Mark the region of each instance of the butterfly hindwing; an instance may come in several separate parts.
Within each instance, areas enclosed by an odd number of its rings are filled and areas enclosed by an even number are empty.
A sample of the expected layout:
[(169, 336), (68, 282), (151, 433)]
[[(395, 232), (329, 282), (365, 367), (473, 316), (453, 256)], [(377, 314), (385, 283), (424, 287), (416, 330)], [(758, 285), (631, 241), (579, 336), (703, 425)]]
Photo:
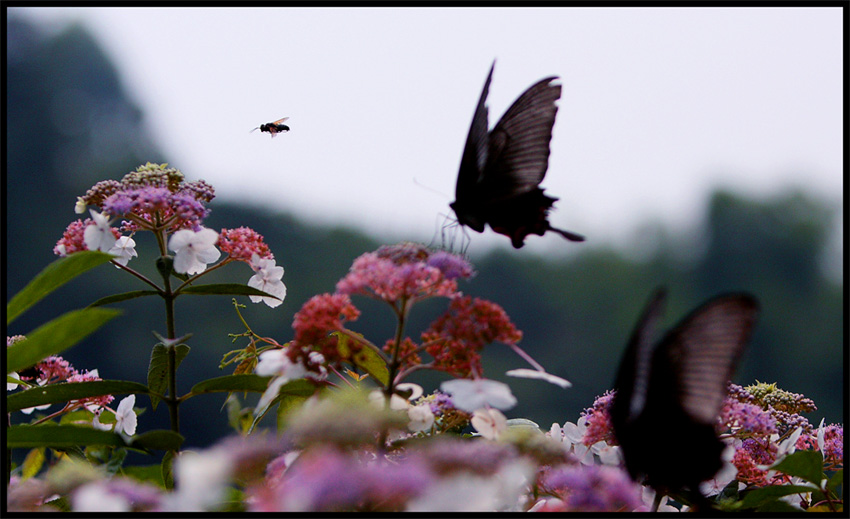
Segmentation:
[(759, 306), (752, 296), (745, 294), (731, 294), (713, 298), (687, 316), (663, 338), (658, 348), (659, 354), (665, 355), (672, 369), (679, 403), (686, 414), (696, 421), (708, 424), (714, 424), (726, 393), (726, 385), (732, 376), (751, 334)]
[(547, 170), (550, 151), (550, 143), (557, 110), (555, 102), (560, 98), (561, 86), (551, 84), (557, 77), (549, 77), (540, 81), (525, 91), (505, 113), (490, 133), (489, 140), (489, 154), (481, 184), (482, 193), (489, 198), (496, 200), (522, 194), (537, 188), (542, 181)]

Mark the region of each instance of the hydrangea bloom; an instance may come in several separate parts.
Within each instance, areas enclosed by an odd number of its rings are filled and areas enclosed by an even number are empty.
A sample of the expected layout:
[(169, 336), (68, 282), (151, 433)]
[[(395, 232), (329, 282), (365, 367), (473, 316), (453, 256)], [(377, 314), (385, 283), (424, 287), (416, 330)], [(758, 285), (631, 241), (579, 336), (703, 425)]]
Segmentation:
[(578, 512), (631, 511), (642, 505), (641, 490), (622, 469), (608, 466), (591, 465), (587, 466), (580, 465), (575, 467), (564, 467), (550, 472), (540, 485), (548, 493), (559, 497), (564, 505), (562, 511)]

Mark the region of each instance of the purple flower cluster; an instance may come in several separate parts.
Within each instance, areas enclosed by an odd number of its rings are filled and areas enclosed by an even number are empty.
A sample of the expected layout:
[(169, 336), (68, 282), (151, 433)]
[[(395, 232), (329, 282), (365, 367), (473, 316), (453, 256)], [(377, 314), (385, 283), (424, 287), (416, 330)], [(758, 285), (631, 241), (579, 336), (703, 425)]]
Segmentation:
[(759, 436), (769, 435), (777, 432), (776, 421), (773, 416), (758, 405), (740, 402), (740, 401), (727, 398), (724, 402), (720, 415), (720, 420), (724, 427), (732, 431), (740, 437)]
[(283, 476), (249, 490), (249, 510), (253, 512), (265, 512), (288, 511), (292, 512), (319, 511), (402, 511), (407, 501), (421, 493), (434, 478), (425, 467), (416, 463), (395, 463), (367, 459), (329, 447), (319, 447), (304, 452), (294, 461)]
[(541, 486), (546, 492), (561, 499), (561, 505), (555, 508), (549, 507), (550, 511), (593, 512), (633, 511), (642, 504), (640, 487), (620, 468), (601, 465), (586, 466), (578, 465), (550, 471), (543, 479)]

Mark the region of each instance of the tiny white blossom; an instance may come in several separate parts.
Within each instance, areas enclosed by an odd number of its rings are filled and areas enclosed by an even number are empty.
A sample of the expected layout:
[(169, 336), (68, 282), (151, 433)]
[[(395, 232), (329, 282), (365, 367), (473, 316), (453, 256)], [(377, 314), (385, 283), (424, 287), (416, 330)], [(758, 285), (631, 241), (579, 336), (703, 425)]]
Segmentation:
[(114, 431), (131, 436), (135, 434), (137, 425), (137, 417), (133, 409), (135, 402), (135, 395), (132, 394), (122, 399), (115, 412), (116, 420)]
[(109, 249), (108, 253), (117, 256), (113, 261), (122, 265), (126, 266), (130, 259), (138, 256), (135, 248), (136, 243), (133, 239), (127, 236), (120, 236), (113, 246)]
[(507, 419), (499, 410), (491, 408), (481, 408), (474, 412), (470, 422), (473, 427), (486, 439), (495, 440), (507, 429)]
[(112, 232), (109, 219), (105, 214), (90, 210), (93, 222), (86, 227), (84, 231), (84, 241), (88, 250), (99, 250), (105, 252), (109, 251), (115, 243), (116, 239)]
[(74, 210), (76, 214), (82, 214), (84, 213), (87, 206), (82, 196), (78, 196), (75, 205)]
[(186, 229), (178, 230), (171, 236), (168, 246), (175, 254), (173, 266), (176, 272), (192, 275), (203, 272), (208, 264), (219, 259), (221, 252), (214, 246), (218, 239), (218, 233), (211, 229), (203, 228), (197, 232)]
[(414, 406), (410, 406), (407, 411), (410, 421), (408, 425), (408, 429), (413, 432), (417, 432), (429, 430), (434, 423), (435, 418), (428, 404), (422, 404)]
[(292, 380), (304, 377), (307, 373), (306, 369), (302, 363), (293, 363), (287, 355), (285, 349), (278, 349), (268, 350), (260, 354), (258, 364), (255, 369), (255, 373), (260, 376), (271, 376), (275, 377), (270, 382), (268, 387), (261, 397), (255, 409), (255, 415), (261, 414), (276, 397), (281, 387), (286, 383)]
[(279, 298), (266, 297), (253, 295), (249, 296), (250, 300), (255, 303), (264, 302), (271, 308), (279, 306), (282, 302), (286, 295), (286, 287), (282, 281), (284, 270), (282, 266), (276, 266), (274, 259), (261, 259), (255, 252), (252, 256), (250, 263), (251, 268), (255, 271), (255, 275), (250, 278), (248, 282), (249, 287), (256, 288)]
[(133, 511), (131, 505), (127, 498), (115, 493), (109, 491), (104, 481), (94, 481), (76, 489), (72, 495), (72, 508), (74, 512), (101, 512), (124, 513)]
[(468, 412), (472, 412), (486, 406), (490, 406), (502, 410), (507, 410), (514, 406), (517, 401), (511, 391), (509, 386), (501, 382), (487, 379), (453, 379), (442, 383), (440, 387), (443, 392), (449, 393), (452, 397), (452, 401), (457, 408)]

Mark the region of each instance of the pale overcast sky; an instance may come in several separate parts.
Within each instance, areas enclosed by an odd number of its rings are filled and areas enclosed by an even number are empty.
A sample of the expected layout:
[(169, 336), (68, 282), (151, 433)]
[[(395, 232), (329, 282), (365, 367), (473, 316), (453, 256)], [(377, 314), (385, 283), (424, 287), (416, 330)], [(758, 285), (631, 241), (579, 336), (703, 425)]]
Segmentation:
[[(12, 8), (9, 12), (61, 27), (63, 22), (78, 21), (91, 30), (120, 71), (129, 94), (144, 111), (146, 124), (172, 164), (193, 179), (204, 178), (216, 187), (218, 196), (289, 210), (318, 223), (348, 223), (368, 229), (389, 243), (400, 238), (429, 241), (450, 208), (460, 157), (476, 103), (493, 58), (497, 61), (489, 98), (491, 127), (523, 89), (545, 76), (560, 75), (563, 90), (551, 145), (550, 168), (542, 186), (559, 199), (551, 216), (552, 225), (585, 234), (591, 242), (628, 241), (637, 224), (654, 217), (682, 229), (702, 214), (708, 189), (722, 184), (755, 196), (769, 196), (790, 185), (801, 185), (840, 204), (842, 188), (842, 24), (840, 8), (63, 8)], [(551, 233), (544, 238), (529, 236), (527, 250), (542, 251), (579, 247)], [(285, 116), (293, 130), (274, 139), (251, 128)], [(473, 237), (473, 249), (508, 240), (489, 231)]]

